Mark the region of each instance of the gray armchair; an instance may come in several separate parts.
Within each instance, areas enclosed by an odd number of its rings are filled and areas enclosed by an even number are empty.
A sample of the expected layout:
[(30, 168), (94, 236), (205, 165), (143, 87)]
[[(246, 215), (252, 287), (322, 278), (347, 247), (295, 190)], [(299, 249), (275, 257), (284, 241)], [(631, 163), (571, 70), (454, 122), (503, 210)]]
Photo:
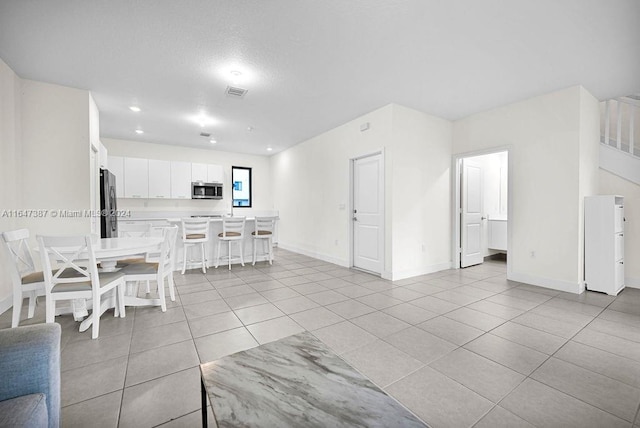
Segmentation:
[(60, 340), (61, 330), (59, 324), (51, 323), (0, 330), (0, 427), (41, 427), (58, 428), (60, 420)]

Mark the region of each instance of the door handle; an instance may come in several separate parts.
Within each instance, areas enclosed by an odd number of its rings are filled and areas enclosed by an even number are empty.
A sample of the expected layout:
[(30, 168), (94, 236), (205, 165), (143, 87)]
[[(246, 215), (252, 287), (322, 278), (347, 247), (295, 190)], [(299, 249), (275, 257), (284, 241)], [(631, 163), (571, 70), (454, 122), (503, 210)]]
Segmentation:
[(486, 217), (481, 217), (481, 220), (485, 220), (488, 218)]
[(357, 221), (359, 220), (355, 217), (353, 217), (353, 221)]

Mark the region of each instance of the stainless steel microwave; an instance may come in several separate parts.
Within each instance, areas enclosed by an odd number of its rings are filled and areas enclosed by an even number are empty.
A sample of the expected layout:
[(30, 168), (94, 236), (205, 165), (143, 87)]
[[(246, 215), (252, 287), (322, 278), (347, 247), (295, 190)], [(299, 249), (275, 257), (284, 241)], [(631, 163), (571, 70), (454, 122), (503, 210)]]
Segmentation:
[(212, 183), (196, 182), (192, 182), (192, 199), (223, 199), (223, 187), (222, 183)]

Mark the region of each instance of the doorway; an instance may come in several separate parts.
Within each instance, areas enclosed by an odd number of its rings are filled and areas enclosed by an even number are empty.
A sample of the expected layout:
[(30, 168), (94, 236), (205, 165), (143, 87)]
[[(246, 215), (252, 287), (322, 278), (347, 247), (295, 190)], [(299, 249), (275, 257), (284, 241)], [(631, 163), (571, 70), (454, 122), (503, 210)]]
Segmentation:
[(476, 154), (460, 155), (454, 158), (455, 184), (455, 200), (454, 264), (457, 269), (482, 264), (486, 257), (502, 254), (508, 257), (508, 234), (510, 214), (509, 175), (509, 160), (508, 151), (503, 148), (495, 151)]
[(352, 267), (379, 275), (381, 275), (384, 267), (384, 160), (383, 153), (379, 152), (374, 154), (352, 159), (351, 164), (351, 177), (352, 209), (351, 213), (352, 235)]

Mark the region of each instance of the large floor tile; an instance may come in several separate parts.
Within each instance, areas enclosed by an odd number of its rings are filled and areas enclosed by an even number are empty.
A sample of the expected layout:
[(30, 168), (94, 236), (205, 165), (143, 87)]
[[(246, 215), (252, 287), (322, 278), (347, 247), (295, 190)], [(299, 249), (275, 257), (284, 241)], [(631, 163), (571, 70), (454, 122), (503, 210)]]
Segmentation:
[(525, 379), (525, 376), (495, 362), (459, 347), (458, 349), (428, 365), (495, 403), (497, 403)]
[(200, 375), (198, 367), (186, 370), (127, 388), (124, 391), (119, 427), (152, 427), (195, 411), (200, 408)]
[(347, 297), (352, 298), (357, 298), (376, 293), (368, 288), (363, 287), (359, 285), (352, 284), (347, 282), (349, 285), (333, 289), (335, 291)]
[(343, 358), (359, 371), (366, 376), (380, 387), (385, 387), (390, 384), (413, 372), (425, 364), (412, 357), (393, 346), (385, 342), (379, 340), (354, 350), (343, 354)]
[(590, 323), (594, 318), (594, 316), (587, 315), (573, 311), (566, 310), (567, 309), (548, 305), (545, 303), (538, 306), (529, 312), (544, 316), (551, 319), (574, 324), (583, 327)]
[(61, 372), (61, 404), (63, 407), (122, 389), (124, 387), (125, 373), (127, 370), (127, 357), (125, 356), (113, 359), (67, 371)]
[(465, 293), (458, 292), (456, 288), (455, 290), (447, 290), (431, 295), (434, 297), (440, 299), (462, 306), (470, 304), (482, 299)]
[(404, 287), (404, 288), (418, 292), (424, 295), (432, 295), (439, 292), (443, 291), (443, 289), (434, 285), (426, 283), (420, 282), (415, 282), (417, 283), (410, 284)]
[(424, 367), (384, 389), (391, 395), (403, 404), (429, 425), (434, 428), (449, 427), (470, 427), (492, 408), (493, 404), (488, 400), (444, 375), (429, 367)]
[(340, 354), (353, 350), (372, 342), (378, 338), (348, 321), (343, 322), (328, 326), (314, 331), (313, 334), (319, 339), (332, 349), (335, 353)]
[(305, 329), (311, 331), (344, 321), (344, 318), (323, 307), (318, 307), (289, 315), (291, 318)]
[(286, 316), (269, 320), (249, 325), (247, 328), (260, 345), (266, 343), (281, 339), (288, 336), (303, 332), (306, 330), (290, 318)]
[(501, 402), (501, 406), (537, 427), (548, 428), (566, 427), (571, 428), (614, 428), (621, 427), (629, 428), (630, 424), (625, 421), (586, 403), (536, 381), (528, 378)]
[(351, 322), (378, 337), (382, 338), (399, 331), (410, 327), (410, 324), (404, 322), (390, 315), (378, 311), (352, 319)]
[(432, 318), (434, 318), (439, 315), (437, 314), (413, 305), (409, 303), (404, 303), (383, 310), (382, 312), (392, 316), (412, 325), (416, 325)]
[(360, 302), (356, 300), (350, 300), (352, 299), (326, 306), (326, 308), (339, 315), (344, 318), (349, 319), (355, 318), (375, 311), (375, 309)]
[(636, 361), (602, 350), (573, 341), (568, 341), (560, 350), (553, 355), (555, 357), (584, 368), (635, 387), (640, 389), (640, 362)]
[(460, 308), (445, 314), (445, 317), (458, 321), (473, 327), (488, 331), (506, 322), (504, 319), (465, 307)]
[(242, 323), (235, 314), (234, 312), (231, 311), (189, 320), (189, 325), (191, 333), (194, 338), (212, 334), (231, 329), (241, 327)]
[(261, 304), (268, 303), (268, 300), (259, 293), (257, 292), (251, 292), (253, 293), (243, 294), (243, 295), (225, 298), (226, 302), (232, 310), (241, 309), (246, 307), (255, 306)]
[(192, 338), (188, 323), (185, 321), (177, 323), (169, 324), (137, 331), (135, 331), (131, 340), (131, 353), (139, 352), (154, 348), (165, 346), (171, 344), (188, 340)]
[(61, 353), (61, 371), (64, 371), (86, 366), (96, 363), (128, 355), (131, 339), (131, 334), (123, 334), (125, 335), (112, 336), (86, 341), (85, 340), (68, 343)]
[(195, 343), (201, 363), (213, 361), (222, 357), (228, 355), (258, 346), (258, 343), (245, 327), (238, 328), (194, 339)]
[(561, 292), (555, 297), (571, 301), (597, 306), (604, 308), (606, 307), (615, 300), (615, 296), (610, 296), (602, 293), (590, 291), (586, 291), (580, 294)]
[(541, 304), (549, 300), (553, 297), (546, 294), (542, 294), (537, 292), (530, 291), (517, 287), (501, 293), (503, 295), (515, 297), (525, 300), (531, 301), (532, 303)]
[(582, 329), (583, 325), (550, 318), (548, 316), (540, 315), (530, 312), (526, 313), (513, 319), (513, 322), (545, 332), (568, 339), (572, 337)]
[(82, 428), (89, 426), (96, 428), (117, 428), (123, 391), (119, 390), (117, 391), (62, 408), (61, 413), (61, 427), (66, 428)]
[(387, 308), (396, 305), (404, 303), (403, 301), (380, 293), (372, 294), (357, 298), (356, 300), (369, 306), (379, 310)]
[(524, 313), (523, 310), (510, 307), (506, 306), (486, 300), (482, 300), (467, 306), (468, 308), (488, 314), (505, 320), (510, 320)]
[(164, 376), (193, 367), (198, 366), (200, 362), (196, 350), (195, 346), (192, 340), (188, 340), (181, 342), (132, 354), (129, 358), (125, 384), (126, 387)]
[(246, 284), (242, 284), (244, 285), (239, 285), (218, 289), (218, 291), (223, 298), (238, 296), (255, 292), (257, 290)]
[(600, 314), (598, 318), (604, 319), (629, 325), (640, 328), (640, 315), (627, 314), (627, 313), (615, 311), (607, 308)]
[(415, 327), (411, 327), (388, 336), (384, 338), (384, 340), (409, 355), (425, 363), (429, 363), (436, 360), (457, 348), (457, 346), (430, 333)]
[(488, 301), (496, 303), (502, 305), (525, 311), (532, 309), (540, 304), (528, 300), (513, 296), (502, 294), (497, 294), (486, 299)]
[(255, 323), (283, 316), (286, 315), (270, 302), (265, 304), (259, 305), (241, 309), (234, 311), (236, 315), (245, 325), (249, 325)]
[(450, 342), (460, 346), (484, 334), (484, 331), (450, 319), (443, 316), (439, 316), (417, 325), (420, 328)]
[(197, 303), (208, 301), (221, 299), (222, 298), (218, 291), (212, 288), (212, 289), (204, 291), (195, 292), (187, 294), (181, 294), (181, 300), (183, 305), (187, 305)]
[(409, 289), (404, 288), (400, 287), (397, 287), (390, 290), (382, 292), (382, 294), (407, 302), (420, 298), (425, 296), (425, 294)]
[(599, 318), (598, 318), (589, 323), (589, 328), (597, 331), (619, 337), (636, 342), (640, 342), (640, 328), (626, 324), (608, 320)]
[(180, 285), (182, 286), (176, 285), (177, 290), (179, 295), (183, 296), (188, 294), (206, 291), (215, 290), (213, 286), (207, 281), (199, 284)]
[(554, 307), (568, 311), (589, 316), (594, 317), (601, 313), (603, 310), (603, 308), (599, 306), (568, 300), (560, 297), (556, 297), (544, 303), (544, 305)]
[(567, 339), (526, 326), (512, 322), (508, 322), (491, 331), (490, 333), (540, 352), (550, 355), (557, 351), (563, 344), (567, 342)]
[(594, 330), (589, 328), (585, 328), (573, 338), (574, 341), (616, 354), (617, 355), (638, 361), (640, 361), (640, 343), (631, 341)]
[(476, 424), (472, 428), (535, 428), (530, 423), (499, 406), (496, 406)]
[(531, 375), (533, 379), (552, 387), (630, 422), (633, 422), (640, 402), (640, 390), (615, 380), (569, 363), (552, 357)]
[(526, 376), (530, 374), (542, 364), (549, 356), (545, 354), (524, 346), (489, 333), (480, 337), (468, 343), (463, 347), (469, 350), (503, 365)]
[(183, 306), (185, 316), (188, 320), (192, 320), (197, 318), (216, 314), (230, 311), (231, 309), (226, 303), (223, 299), (212, 301), (204, 302), (188, 305)]
[(139, 330), (157, 326), (167, 324), (183, 321), (185, 320), (185, 314), (182, 307), (171, 308), (167, 308), (166, 312), (162, 312), (159, 307), (151, 307), (147, 308), (136, 308), (134, 324), (134, 330)]
[(291, 299), (279, 300), (272, 303), (285, 314), (291, 314), (308, 310), (319, 306), (317, 303), (305, 296), (298, 295), (297, 297), (289, 298)]
[(431, 296), (427, 296), (411, 301), (411, 304), (419, 307), (439, 315), (452, 311), (460, 307), (460, 305), (453, 303)]
[(264, 296), (268, 301), (273, 302), (289, 299), (301, 296), (300, 294), (286, 287), (280, 288), (260, 291), (260, 294)]
[(347, 300), (350, 298), (333, 290), (328, 290), (322, 292), (309, 294), (305, 296), (320, 305), (327, 305), (336, 303)]

